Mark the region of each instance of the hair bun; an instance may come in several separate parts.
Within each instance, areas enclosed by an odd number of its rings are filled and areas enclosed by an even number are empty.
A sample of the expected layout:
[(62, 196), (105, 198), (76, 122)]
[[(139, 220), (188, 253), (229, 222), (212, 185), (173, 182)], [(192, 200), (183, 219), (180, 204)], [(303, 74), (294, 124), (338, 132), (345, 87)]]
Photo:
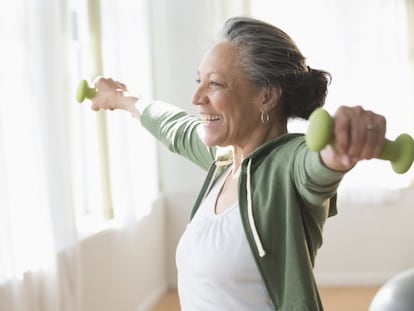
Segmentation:
[(308, 71), (303, 71), (299, 73), (288, 75), (282, 80), (282, 85), (284, 92), (282, 95), (282, 101), (284, 105), (286, 115), (291, 118), (300, 117), (298, 118), (308, 119), (311, 113), (316, 109), (324, 105), (328, 86), (331, 81), (331, 76), (328, 72), (316, 69), (313, 69), (307, 66)]

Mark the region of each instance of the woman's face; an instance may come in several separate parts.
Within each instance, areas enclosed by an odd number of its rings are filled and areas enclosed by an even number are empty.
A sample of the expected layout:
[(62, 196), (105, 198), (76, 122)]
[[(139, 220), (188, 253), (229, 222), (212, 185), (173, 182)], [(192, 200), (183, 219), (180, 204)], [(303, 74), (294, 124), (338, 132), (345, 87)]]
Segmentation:
[(231, 146), (243, 148), (252, 143), (250, 139), (260, 125), (260, 111), (259, 106), (262, 101), (263, 94), (258, 87), (249, 81), (246, 75), (237, 65), (238, 55), (237, 51), (231, 43), (225, 41), (219, 43), (206, 53), (199, 67), (197, 81), (199, 85), (193, 97), (193, 105), (198, 105), (205, 130), (205, 143), (209, 146)]

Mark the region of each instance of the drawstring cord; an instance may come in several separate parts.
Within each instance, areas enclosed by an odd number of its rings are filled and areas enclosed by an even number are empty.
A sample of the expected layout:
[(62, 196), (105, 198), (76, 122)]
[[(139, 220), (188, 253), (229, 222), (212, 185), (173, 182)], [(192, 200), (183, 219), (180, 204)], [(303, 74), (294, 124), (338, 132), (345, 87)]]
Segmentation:
[(250, 226), (257, 249), (260, 257), (264, 257), (266, 254), (259, 236), (255, 223), (253, 213), (252, 201), (251, 186), (251, 167), (252, 159), (249, 159), (248, 165), (247, 168), (247, 180), (246, 184), (247, 198), (248, 218)]
[[(252, 159), (249, 159), (247, 167), (247, 180), (246, 184), (247, 200), (248, 218), (249, 224), (251, 229), (258, 253), (260, 257), (264, 257), (266, 255), (266, 251), (264, 249), (254, 221), (252, 201), (251, 186), (251, 169)], [(215, 179), (214, 176), (216, 172), (217, 168), (225, 166), (231, 163), (226, 161), (217, 161), (216, 166), (209, 184), (205, 195), (208, 193)]]

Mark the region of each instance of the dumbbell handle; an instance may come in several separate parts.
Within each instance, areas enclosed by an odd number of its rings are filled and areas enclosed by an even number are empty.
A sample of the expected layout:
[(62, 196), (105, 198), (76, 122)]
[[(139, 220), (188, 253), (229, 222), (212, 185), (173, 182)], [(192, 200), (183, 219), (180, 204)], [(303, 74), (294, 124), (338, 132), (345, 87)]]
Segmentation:
[[(383, 148), (377, 158), (390, 161), (393, 169), (397, 173), (402, 174), (409, 170), (414, 160), (414, 139), (409, 135), (404, 133), (404, 134), (399, 135), (395, 141), (385, 140)], [(318, 152), (324, 148), (327, 144), (334, 144), (333, 127), (333, 119), (326, 110), (319, 108), (313, 112), (309, 119), (309, 123), (307, 133), (305, 137), (308, 147), (312, 150)]]

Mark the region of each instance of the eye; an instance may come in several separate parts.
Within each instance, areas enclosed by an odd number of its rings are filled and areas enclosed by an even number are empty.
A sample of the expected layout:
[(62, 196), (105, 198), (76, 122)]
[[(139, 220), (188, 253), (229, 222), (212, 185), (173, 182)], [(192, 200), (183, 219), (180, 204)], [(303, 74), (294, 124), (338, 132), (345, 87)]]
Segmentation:
[(212, 80), (212, 81), (209, 82), (209, 85), (213, 87), (218, 87), (222, 86), (222, 84), (218, 82)]
[(201, 83), (201, 79), (198, 78), (195, 80), (197, 84), (200, 84)]

